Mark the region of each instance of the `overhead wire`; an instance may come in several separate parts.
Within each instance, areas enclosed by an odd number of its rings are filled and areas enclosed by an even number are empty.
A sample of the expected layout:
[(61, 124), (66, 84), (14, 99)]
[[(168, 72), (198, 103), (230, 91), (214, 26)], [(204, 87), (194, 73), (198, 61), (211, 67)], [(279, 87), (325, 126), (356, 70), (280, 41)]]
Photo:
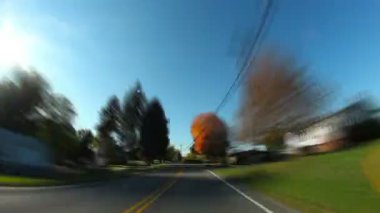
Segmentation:
[[(263, 39), (266, 27), (270, 25), (273, 15), (272, 10), (274, 4), (273, 0), (266, 0), (267, 2), (265, 5), (264, 12), (262, 13), (259, 25), (250, 45), (248, 53), (239, 71), (234, 80), (219, 104), (217, 106), (215, 110), (215, 114), (218, 114), (221, 109), (225, 106), (231, 96), (242, 83), (242, 76), (247, 73), (250, 67), (255, 60), (256, 56), (255, 54), (261, 45)], [(203, 128), (197, 135), (193, 140), (195, 142), (197, 138), (201, 135), (204, 130)], [(187, 149), (191, 147), (194, 144), (192, 143), (187, 146)]]

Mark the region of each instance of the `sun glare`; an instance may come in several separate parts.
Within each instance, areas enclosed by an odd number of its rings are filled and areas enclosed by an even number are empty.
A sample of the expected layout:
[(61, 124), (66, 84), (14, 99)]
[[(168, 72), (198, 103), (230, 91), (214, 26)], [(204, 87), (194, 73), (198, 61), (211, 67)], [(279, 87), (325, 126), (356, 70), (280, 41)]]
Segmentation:
[(0, 66), (5, 67), (9, 67), (17, 65), (22, 67), (26, 67), (28, 62), (28, 58), (27, 49), (28, 46), (27, 37), (23, 37), (14, 27), (11, 22), (3, 22), (0, 26)]

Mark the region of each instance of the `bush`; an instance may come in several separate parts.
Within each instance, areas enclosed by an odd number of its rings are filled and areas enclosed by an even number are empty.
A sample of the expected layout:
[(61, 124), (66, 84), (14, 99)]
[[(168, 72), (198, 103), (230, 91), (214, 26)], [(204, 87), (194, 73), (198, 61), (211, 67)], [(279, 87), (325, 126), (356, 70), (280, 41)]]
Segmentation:
[(283, 137), (284, 135), (284, 131), (279, 129), (273, 129), (266, 133), (263, 139), (263, 141), (266, 146), (269, 150), (277, 150), (283, 147), (284, 143)]
[(204, 162), (202, 160), (196, 159), (184, 159), (183, 163), (184, 161), (184, 163), (193, 164), (201, 164)]
[(372, 119), (365, 121), (355, 125), (351, 126), (346, 129), (347, 133), (347, 137), (349, 141), (351, 144), (355, 144), (375, 139), (380, 138), (380, 122), (376, 119)]

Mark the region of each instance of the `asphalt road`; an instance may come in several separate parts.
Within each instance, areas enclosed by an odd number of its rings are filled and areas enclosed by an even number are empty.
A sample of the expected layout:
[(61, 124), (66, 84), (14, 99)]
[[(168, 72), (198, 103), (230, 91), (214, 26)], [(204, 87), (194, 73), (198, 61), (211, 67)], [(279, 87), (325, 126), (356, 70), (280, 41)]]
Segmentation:
[(204, 212), (231, 213), (256, 212), (260, 213), (279, 212), (291, 212), (293, 211), (271, 200), (256, 194), (250, 194), (242, 189), (235, 188), (212, 174), (206, 168), (193, 166), (174, 166), (174, 167), (162, 169), (158, 171), (132, 176), (127, 178), (94, 185), (61, 189), (23, 190), (0, 190), (0, 212), (20, 213), (30, 212), (49, 213), (53, 212), (60, 213), (106, 213), (111, 212), (118, 213), (141, 212), (148, 212), (179, 213), (194, 212), (199, 213)]

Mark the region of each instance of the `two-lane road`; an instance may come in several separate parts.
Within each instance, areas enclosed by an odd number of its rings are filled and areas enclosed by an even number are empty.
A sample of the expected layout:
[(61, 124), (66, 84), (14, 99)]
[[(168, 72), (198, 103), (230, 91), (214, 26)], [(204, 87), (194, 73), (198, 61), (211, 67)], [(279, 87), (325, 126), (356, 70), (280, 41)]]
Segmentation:
[(158, 171), (134, 176), (127, 178), (103, 183), (91, 186), (78, 187), (62, 189), (22, 190), (23, 191), (14, 190), (8, 191), (0, 190), (0, 212), (21, 213), (30, 212), (49, 213), (54, 212), (61, 213), (81, 213), (85, 212), (92, 213), (103, 213), (160, 212), (169, 213), (204, 212), (233, 213), (257, 212), (261, 213), (278, 212), (287, 212), (288, 210), (266, 200), (264, 203), (255, 199), (232, 187), (215, 176), (207, 170), (201, 167), (187, 167), (175, 166), (177, 167), (166, 168)]

